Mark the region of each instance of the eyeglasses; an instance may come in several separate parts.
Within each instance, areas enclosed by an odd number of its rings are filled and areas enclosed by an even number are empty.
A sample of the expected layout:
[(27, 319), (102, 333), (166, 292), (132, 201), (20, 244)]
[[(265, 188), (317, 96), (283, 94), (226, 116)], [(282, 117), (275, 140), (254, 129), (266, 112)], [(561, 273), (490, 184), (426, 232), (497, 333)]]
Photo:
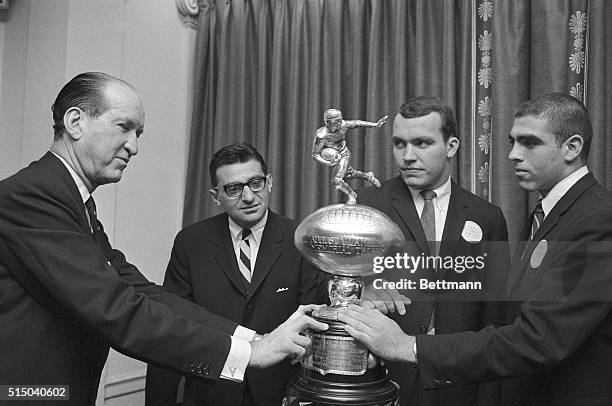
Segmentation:
[(253, 178), (245, 183), (232, 183), (224, 185), (223, 184), (223, 188), (228, 197), (235, 198), (240, 197), (243, 193), (244, 187), (247, 185), (252, 192), (257, 192), (261, 191), (265, 188), (267, 181), (267, 176)]

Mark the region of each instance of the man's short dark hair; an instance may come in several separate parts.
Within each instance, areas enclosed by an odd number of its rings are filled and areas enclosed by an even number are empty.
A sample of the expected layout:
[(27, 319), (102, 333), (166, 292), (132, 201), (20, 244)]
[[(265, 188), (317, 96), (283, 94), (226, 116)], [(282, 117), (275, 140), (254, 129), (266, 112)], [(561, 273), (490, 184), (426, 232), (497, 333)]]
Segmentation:
[(215, 152), (211, 160), (209, 168), (211, 182), (213, 187), (217, 187), (218, 181), (216, 174), (217, 169), (223, 166), (239, 163), (244, 163), (254, 159), (260, 163), (262, 171), (267, 175), (267, 166), (261, 154), (251, 145), (247, 143), (236, 143), (224, 147)]
[(110, 107), (104, 92), (108, 84), (112, 82), (117, 82), (132, 88), (127, 82), (113, 76), (99, 72), (86, 72), (78, 75), (65, 84), (58, 94), (51, 108), (54, 122), (53, 126), (55, 137), (60, 136), (65, 127), (63, 122), (64, 116), (67, 110), (72, 107), (78, 107), (90, 116), (95, 118), (107, 111)]
[(580, 135), (584, 140), (582, 151), (580, 157), (582, 161), (586, 163), (589, 153), (593, 134), (591, 121), (585, 106), (577, 99), (565, 93), (549, 93), (523, 103), (516, 111), (514, 117), (517, 118), (531, 116), (545, 120), (549, 131), (554, 134), (558, 146), (574, 135)]
[(425, 96), (419, 96), (408, 100), (401, 105), (399, 109), (399, 114), (403, 117), (409, 119), (425, 116), (433, 112), (435, 112), (439, 114), (441, 118), (441, 130), (445, 143), (451, 137), (458, 137), (458, 130), (456, 117), (452, 108), (445, 104), (437, 97)]

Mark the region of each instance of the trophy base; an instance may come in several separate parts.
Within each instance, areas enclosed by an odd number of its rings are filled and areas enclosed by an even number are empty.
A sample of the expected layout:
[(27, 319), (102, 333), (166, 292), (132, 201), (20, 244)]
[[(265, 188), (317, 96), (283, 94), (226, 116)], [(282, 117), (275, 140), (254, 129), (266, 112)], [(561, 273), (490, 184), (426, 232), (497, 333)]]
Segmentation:
[(352, 405), (385, 406), (398, 406), (398, 386), (388, 379), (386, 369), (380, 365), (372, 369), (367, 369), (368, 349), (348, 334), (344, 328), (345, 324), (337, 320), (338, 313), (343, 311), (343, 307), (329, 306), (313, 313), (314, 318), (329, 325), (328, 331), (320, 332), (307, 331), (307, 335), (312, 341), (312, 353), (302, 361), (299, 373), (293, 377), (288, 385), (285, 397), (282, 406), (300, 406), (304, 404), (311, 406)]
[(347, 376), (331, 374), (323, 375), (317, 372), (302, 367), (299, 373), (292, 378), (288, 385), (286, 393), (282, 406), (297, 406), (305, 404), (312, 406), (353, 405), (384, 406), (399, 406), (397, 386), (387, 378), (386, 368), (379, 366), (359, 376)]

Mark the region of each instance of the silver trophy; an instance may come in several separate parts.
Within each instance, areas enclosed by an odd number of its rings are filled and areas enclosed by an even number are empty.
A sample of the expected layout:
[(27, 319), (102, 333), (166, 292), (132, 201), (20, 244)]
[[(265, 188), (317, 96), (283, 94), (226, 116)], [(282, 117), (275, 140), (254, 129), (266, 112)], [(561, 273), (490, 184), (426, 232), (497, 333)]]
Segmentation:
[(397, 387), (388, 380), (385, 369), (381, 366), (368, 370), (368, 349), (344, 331), (344, 324), (338, 320), (338, 314), (351, 303), (358, 304), (364, 289), (362, 277), (375, 274), (372, 269), (374, 258), (380, 256), (391, 256), (403, 249), (405, 240), (400, 228), (385, 214), (373, 208), (356, 203), (356, 194), (343, 179), (350, 178), (362, 178), (380, 188), (380, 183), (371, 172), (363, 172), (353, 169), (350, 164), (350, 152), (346, 146), (345, 137), (347, 129), (358, 127), (380, 127), (386, 122), (386, 115), (376, 123), (356, 120), (344, 121), (339, 110), (331, 109), (324, 113), (325, 126), (317, 130), (313, 147), (313, 158), (333, 168), (332, 185), (349, 197), (347, 203), (323, 207), (311, 214), (298, 225), (294, 237), (294, 243), (303, 256), (320, 269), (332, 275), (329, 282), (330, 306), (313, 313), (314, 318), (328, 324), (330, 328), (323, 332), (307, 331), (313, 345), (310, 354), (302, 360), (300, 373), (291, 379), (283, 405), (296, 405), (308, 402), (313, 405), (345, 404), (362, 405), (395, 405), (397, 401)]

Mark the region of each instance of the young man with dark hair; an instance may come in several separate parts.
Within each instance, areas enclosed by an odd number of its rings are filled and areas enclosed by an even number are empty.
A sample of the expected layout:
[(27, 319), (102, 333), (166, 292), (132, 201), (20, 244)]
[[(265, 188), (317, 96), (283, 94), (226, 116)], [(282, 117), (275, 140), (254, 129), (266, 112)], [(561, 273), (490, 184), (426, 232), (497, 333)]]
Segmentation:
[(520, 377), (509, 382), (506, 401), (516, 405), (602, 406), (612, 404), (612, 387), (609, 383), (612, 375), (612, 248), (612, 194), (597, 182), (586, 165), (592, 134), (590, 118), (582, 102), (562, 93), (551, 93), (526, 102), (517, 111), (509, 137), (512, 146), (508, 158), (513, 164), (519, 186), (528, 191), (537, 191), (541, 198), (522, 233), (513, 260), (508, 286), (510, 324), (497, 328), (491, 325), (479, 331), (429, 336), (403, 333), (396, 323), (374, 310), (354, 306), (342, 316), (349, 333), (364, 343), (376, 354), (386, 359), (418, 365), (421, 375), (419, 384), (425, 388), (446, 388), (510, 377)]
[[(499, 208), (462, 188), (451, 179), (451, 162), (459, 146), (457, 125), (453, 110), (435, 97), (422, 96), (408, 100), (401, 106), (393, 124), (393, 156), (400, 175), (384, 182), (380, 188), (366, 188), (359, 191), (358, 202), (382, 210), (398, 224), (407, 241), (406, 252), (418, 258), (421, 254), (435, 258), (472, 258), (483, 262), (485, 268), (464, 270), (460, 264), (452, 269), (424, 267), (415, 271), (392, 269), (382, 275), (391, 280), (411, 279), (419, 289), (399, 290), (413, 301), (404, 315), (396, 313), (390, 316), (406, 334), (435, 334), (474, 331), (491, 324), (498, 324), (504, 321), (503, 305), (499, 301), (506, 281), (509, 259), (505, 218)], [(492, 405), (498, 401), (497, 385), (472, 385), (436, 391), (424, 391), (419, 384), (420, 371), (405, 364), (389, 362), (390, 378), (400, 384), (400, 400), (402, 405)], [(451, 282), (480, 282), (482, 288), (475, 291), (422, 289), (419, 284), (422, 280)], [(383, 302), (377, 301), (376, 305), (384, 311)]]

